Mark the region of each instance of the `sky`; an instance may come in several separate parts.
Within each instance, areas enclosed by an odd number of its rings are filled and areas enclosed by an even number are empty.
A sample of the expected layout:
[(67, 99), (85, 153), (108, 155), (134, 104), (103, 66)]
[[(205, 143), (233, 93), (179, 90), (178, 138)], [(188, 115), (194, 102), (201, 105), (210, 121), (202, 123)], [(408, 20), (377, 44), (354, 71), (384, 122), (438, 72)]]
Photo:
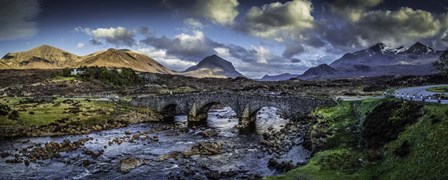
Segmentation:
[(410, 46), (419, 41), (438, 50), (448, 49), (448, 0), (283, 0), (279, 1), (257, 0), (42, 0), (0, 0), (0, 57), (9, 52), (24, 51), (45, 44), (53, 46), (78, 55), (85, 55), (110, 48), (129, 49), (145, 54), (171, 69), (178, 71), (182, 71), (196, 64), (205, 57), (216, 54), (233, 63), (238, 71), (250, 78), (259, 78), (267, 74), (272, 75), (284, 73), (299, 74), (311, 67), (324, 63), (330, 63), (345, 54), (369, 47), (381, 42), (391, 47)]

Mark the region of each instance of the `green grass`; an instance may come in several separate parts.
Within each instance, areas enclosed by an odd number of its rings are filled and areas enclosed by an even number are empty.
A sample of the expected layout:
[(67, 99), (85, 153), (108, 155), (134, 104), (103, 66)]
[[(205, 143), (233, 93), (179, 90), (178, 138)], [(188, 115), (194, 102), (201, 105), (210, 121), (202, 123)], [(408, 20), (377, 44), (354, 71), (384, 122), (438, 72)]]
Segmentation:
[[(424, 115), (419, 118), (414, 124), (407, 125), (404, 131), (400, 133), (397, 139), (390, 142), (385, 145), (384, 158), (378, 161), (370, 162), (366, 160), (366, 149), (362, 150), (347, 146), (341, 139), (333, 138), (332, 144), (341, 144), (338, 146), (333, 145), (329, 148), (316, 153), (310, 160), (308, 164), (292, 170), (282, 175), (265, 178), (268, 179), (310, 179), (322, 180), (333, 179), (337, 180), (356, 179), (447, 179), (448, 173), (448, 106), (439, 104), (423, 103), (424, 107)], [(346, 102), (342, 102), (338, 106), (329, 108), (322, 108), (314, 111), (323, 115), (322, 119), (332, 123), (329, 129), (336, 127), (344, 127), (344, 124), (350, 124), (350, 114), (353, 114)], [(368, 113), (381, 102), (390, 100), (387, 99), (383, 100), (366, 100), (359, 102), (358, 106), (355, 106), (355, 112), (361, 115)], [(395, 155), (394, 151), (399, 148), (404, 141), (408, 141), (410, 145), (410, 153), (402, 157)], [(362, 159), (359, 164), (352, 160), (357, 158)], [(335, 137), (342, 131), (335, 131)], [(406, 109), (407, 105), (401, 107)], [(344, 133), (342, 137), (347, 136)]]
[(53, 102), (49, 103), (19, 103), (24, 98), (4, 98), (0, 99), (0, 104), (5, 104), (11, 107), (12, 110), (17, 110), (19, 113), (19, 118), (16, 120), (11, 120), (4, 116), (0, 116), (0, 125), (22, 125), (26, 126), (35, 125), (40, 126), (49, 124), (63, 118), (67, 118), (71, 120), (75, 120), (80, 121), (99, 116), (103, 116), (103, 114), (98, 114), (99, 110), (103, 111), (106, 115), (114, 112), (113, 104), (105, 102), (88, 101), (84, 99), (76, 98), (78, 99), (70, 99), (79, 102), (80, 113), (69, 113), (67, 112), (69, 108), (74, 108), (74, 105), (62, 103), (67, 98), (61, 98), (57, 99)]
[(438, 86), (436, 87), (432, 87), (425, 90), (431, 92), (444, 93), (448, 93), (448, 86)]
[[(265, 179), (272, 180), (289, 180), (304, 179), (327, 180), (350, 180), (369, 179), (373, 176), (370, 172), (366, 171), (359, 171), (354, 173), (350, 173), (342, 172), (338, 170), (334, 170), (323, 168), (322, 165), (324, 164), (323, 159), (328, 159), (328, 157), (336, 156), (337, 157), (343, 154), (348, 154), (354, 158), (361, 158), (361, 153), (347, 149), (333, 149), (329, 150), (322, 151), (314, 155), (314, 157), (310, 159), (309, 163), (306, 165), (292, 170), (283, 175), (278, 176), (268, 177)], [(345, 159), (336, 159), (338, 160), (334, 166), (340, 165), (344, 167)]]
[[(426, 114), (420, 118), (418, 122), (411, 126), (401, 133), (398, 139), (387, 144), (386, 159), (375, 169), (382, 174), (381, 175), (382, 179), (439, 179), (443, 177), (448, 177), (448, 151), (448, 106), (427, 104), (425, 107)], [(399, 147), (401, 143), (406, 140), (410, 142), (411, 148), (410, 154), (402, 158), (397, 157), (393, 154), (393, 150)]]

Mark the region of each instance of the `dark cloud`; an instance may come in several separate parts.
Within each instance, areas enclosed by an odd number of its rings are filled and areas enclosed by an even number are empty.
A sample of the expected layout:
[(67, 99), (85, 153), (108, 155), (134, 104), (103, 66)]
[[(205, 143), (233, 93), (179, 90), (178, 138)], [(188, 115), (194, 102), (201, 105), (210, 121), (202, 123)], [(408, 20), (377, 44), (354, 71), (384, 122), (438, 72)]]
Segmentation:
[(293, 63), (297, 63), (301, 62), (301, 60), (296, 58), (292, 58), (291, 61)]
[(200, 31), (194, 31), (193, 34), (187, 34), (183, 33), (176, 36), (172, 39), (170, 39), (164, 36), (161, 37), (149, 36), (139, 42), (144, 44), (149, 45), (158, 49), (165, 49), (168, 54), (172, 55), (197, 62), (201, 60), (205, 57), (216, 53), (217, 52), (213, 49), (218, 47), (222, 47), (223, 45), (213, 41), (208, 38)]
[(36, 0), (2, 0), (0, 3), (0, 40), (11, 40), (31, 37), (31, 36), (35, 35), (38, 31), (35, 20), (40, 11), (39, 2)]
[(433, 16), (430, 12), (408, 8), (402, 8), (396, 11), (372, 11), (364, 14), (355, 25), (355, 31), (359, 36), (358, 40), (360, 44), (369, 45), (375, 43), (372, 41), (382, 42), (394, 46), (399, 46), (405, 44), (411, 44), (422, 39), (435, 37), (441, 30), (441, 22)]
[(295, 55), (299, 54), (299, 53), (304, 51), (304, 49), (302, 45), (298, 44), (290, 44), (286, 46), (286, 48), (282, 54), (282, 57), (289, 59), (293, 57)]

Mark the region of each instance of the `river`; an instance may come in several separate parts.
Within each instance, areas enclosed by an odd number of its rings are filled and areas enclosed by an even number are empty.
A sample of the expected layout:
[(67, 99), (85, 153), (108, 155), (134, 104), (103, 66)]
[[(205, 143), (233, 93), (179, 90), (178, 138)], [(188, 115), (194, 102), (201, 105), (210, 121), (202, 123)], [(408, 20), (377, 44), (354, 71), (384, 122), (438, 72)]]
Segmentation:
[[(257, 134), (239, 134), (234, 127), (238, 122), (235, 113), (228, 107), (209, 110), (208, 127), (218, 132), (217, 136), (205, 138), (201, 134), (201, 130), (192, 130), (187, 128), (186, 121), (186, 116), (176, 116), (176, 128), (159, 130), (166, 125), (161, 123), (150, 123), (134, 124), (123, 128), (100, 131), (84, 135), (74, 135), (55, 137), (44, 137), (20, 138), (0, 141), (0, 151), (15, 154), (21, 149), (38, 144), (44, 144), (48, 142), (61, 142), (65, 140), (75, 141), (88, 137), (93, 139), (88, 141), (80, 148), (73, 151), (61, 153), (60, 157), (47, 160), (39, 160), (35, 163), (31, 163), (27, 166), (23, 163), (6, 163), (5, 160), (13, 158), (12, 156), (0, 159), (0, 179), (127, 179), (165, 179), (169, 177), (184, 176), (179, 172), (185, 172), (185, 169), (199, 169), (216, 170), (220, 172), (233, 172), (239, 174), (228, 179), (253, 177), (253, 175), (266, 176), (276, 174), (275, 170), (268, 168), (268, 161), (273, 156), (261, 150), (260, 135), (271, 127), (278, 131), (289, 121), (278, 116), (275, 108), (262, 108), (257, 117)], [(195, 155), (188, 158), (173, 158), (162, 161), (157, 161), (159, 156), (176, 151), (186, 151), (199, 142), (219, 142), (223, 144), (221, 154), (212, 156), (200, 155)], [(157, 130), (148, 135), (158, 137), (158, 142), (141, 140), (109, 145), (110, 141), (118, 137), (124, 137), (128, 134), (132, 134), (152, 129)], [(297, 145), (279, 158), (290, 160), (295, 163), (304, 162), (311, 155), (301, 145)], [(118, 169), (120, 160), (126, 157), (145, 159), (148, 163), (137, 168), (126, 174), (122, 174)], [(102, 155), (95, 159), (82, 153), (86, 150), (95, 151), (103, 151)], [(194, 172), (189, 178), (205, 178), (205, 174)], [(83, 166), (83, 161), (89, 160), (91, 165)]]

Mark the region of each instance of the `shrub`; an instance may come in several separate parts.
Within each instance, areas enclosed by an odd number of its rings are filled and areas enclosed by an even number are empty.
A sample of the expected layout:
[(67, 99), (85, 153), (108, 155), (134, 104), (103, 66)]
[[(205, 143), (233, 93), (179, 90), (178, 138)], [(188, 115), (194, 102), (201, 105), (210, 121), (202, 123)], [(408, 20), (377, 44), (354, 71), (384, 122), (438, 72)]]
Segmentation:
[(17, 120), (19, 117), (19, 112), (15, 110), (11, 112), (8, 116), (9, 119), (13, 120)]
[(376, 149), (381, 147), (385, 144), (397, 138), (400, 132), (402, 132), (407, 124), (411, 124), (415, 122), (418, 118), (422, 116), (422, 105), (412, 102), (386, 101), (379, 105), (370, 113), (366, 117), (364, 123), (364, 127), (363, 138), (365, 139), (367, 147)]
[(394, 150), (393, 152), (396, 156), (401, 157), (403, 157), (409, 154), (410, 152), (410, 145), (408, 141), (404, 141), (401, 145), (401, 146)]
[(3, 116), (10, 114), (9, 113), (10, 110), (11, 112), (11, 108), (7, 105), (0, 104), (0, 115)]

